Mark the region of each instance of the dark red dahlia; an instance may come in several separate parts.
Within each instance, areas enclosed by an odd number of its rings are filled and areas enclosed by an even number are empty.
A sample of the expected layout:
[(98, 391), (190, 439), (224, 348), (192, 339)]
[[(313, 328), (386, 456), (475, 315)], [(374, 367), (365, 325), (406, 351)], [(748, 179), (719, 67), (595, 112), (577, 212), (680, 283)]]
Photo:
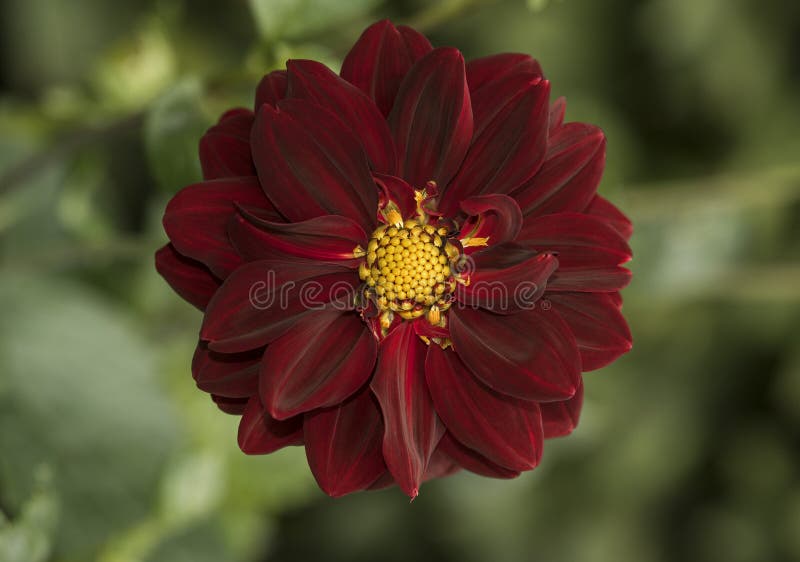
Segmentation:
[(367, 29), (346, 57), (340, 76), (315, 61), (295, 60), (264, 77), (256, 91), (255, 110), (231, 109), (199, 142), (204, 181), (181, 190), (168, 205), (163, 223), (171, 242), (156, 254), (157, 269), (180, 295), (206, 313), (192, 367), (195, 381), (226, 412), (242, 415), (238, 442), (245, 453), (266, 454), (288, 445), (304, 445), (311, 469), (323, 491), (335, 496), (396, 483), (413, 498), (424, 480), (464, 469), (488, 476), (510, 478), (539, 464), (545, 438), (569, 434), (577, 423), (582, 401), (582, 372), (603, 367), (631, 348), (630, 333), (621, 312), (620, 290), (628, 283), (630, 221), (595, 191), (604, 168), (605, 138), (596, 126), (564, 122), (565, 101), (549, 102), (550, 86), (536, 61), (523, 54), (501, 54), (465, 63), (457, 49), (432, 47), (425, 37), (409, 28), (382, 21)]

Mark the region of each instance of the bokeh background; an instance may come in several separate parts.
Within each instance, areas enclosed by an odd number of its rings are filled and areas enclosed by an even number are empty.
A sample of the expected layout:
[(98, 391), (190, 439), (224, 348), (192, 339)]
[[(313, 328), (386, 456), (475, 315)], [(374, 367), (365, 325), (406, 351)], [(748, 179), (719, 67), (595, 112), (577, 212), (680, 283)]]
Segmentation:
[[(800, 561), (800, 18), (796, 0), (326, 0), (0, 0), (0, 561), (200, 562), (386, 560), (595, 562)], [(609, 138), (608, 167), (601, 191), (630, 215), (636, 226), (632, 285), (624, 292), (636, 347), (613, 366), (586, 375), (587, 400), (581, 425), (571, 438), (548, 442), (541, 468), (512, 481), (495, 481), (464, 474), (426, 484), (413, 505), (396, 489), (331, 500), (318, 490), (297, 447), (266, 457), (246, 457), (236, 448), (236, 419), (220, 412), (194, 385), (188, 370), (201, 314), (178, 298), (154, 272), (152, 252), (166, 240), (159, 223), (166, 202), (179, 188), (201, 177), (195, 149), (200, 135), (227, 107), (250, 104), (258, 78), (291, 57), (320, 59), (337, 70), (343, 54), (367, 24), (384, 17), (418, 26), (438, 45), (458, 46), (469, 58), (502, 51), (526, 51), (540, 59), (557, 95), (568, 97), (568, 119), (599, 124)]]

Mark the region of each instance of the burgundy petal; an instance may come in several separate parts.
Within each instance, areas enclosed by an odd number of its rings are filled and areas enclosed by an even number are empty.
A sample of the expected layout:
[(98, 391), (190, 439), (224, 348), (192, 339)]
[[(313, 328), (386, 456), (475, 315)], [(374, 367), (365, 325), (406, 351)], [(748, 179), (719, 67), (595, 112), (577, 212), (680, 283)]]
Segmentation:
[(210, 349), (224, 353), (235, 353), (259, 348), (281, 336), (304, 314), (321, 310), (328, 303), (343, 310), (352, 307), (353, 298), (360, 282), (357, 275), (350, 269), (332, 264), (308, 262), (287, 262), (274, 260), (264, 260), (245, 264), (237, 269), (225, 282), (209, 303), (200, 334), (201, 339), (209, 342)]
[(282, 100), (286, 97), (287, 87), (287, 72), (283, 70), (277, 70), (271, 72), (264, 76), (257, 86), (255, 98), (255, 111), (257, 112), (263, 104), (268, 104), (272, 106), (276, 106), (278, 102)]
[(204, 179), (208, 180), (220, 178), (255, 175), (255, 168), (252, 159), (250, 147), (250, 132), (254, 118), (253, 112), (245, 109), (236, 109), (227, 112), (221, 117), (217, 125), (211, 127), (205, 135), (201, 138), (199, 146), (199, 156)]
[(551, 438), (569, 435), (578, 425), (581, 409), (583, 404), (584, 390), (583, 382), (582, 381), (573, 397), (564, 401), (543, 403), (540, 405), (544, 430), (544, 434), (545, 438)]
[(254, 394), (258, 388), (258, 374), (263, 350), (256, 350), (252, 352), (237, 354), (222, 354), (209, 350), (205, 342), (199, 342), (192, 361), (192, 375), (199, 388), (206, 392), (230, 398), (246, 398)]
[(626, 241), (630, 239), (633, 233), (633, 226), (630, 220), (615, 206), (606, 199), (599, 195), (595, 195), (589, 205), (583, 212), (595, 216), (603, 218), (611, 226), (621, 234)]
[(341, 125), (337, 117), (327, 110), (312, 103), (299, 100), (283, 100), (276, 109), (268, 105), (262, 106), (256, 118), (252, 140), (253, 152), (260, 181), (265, 193), (280, 212), (293, 223), (329, 214), (343, 215), (356, 221), (366, 229), (374, 227), (377, 195), (366, 158), (357, 138)]
[(461, 208), (468, 216), (461, 230), (460, 238), (488, 238), (487, 243), (491, 245), (514, 241), (522, 227), (523, 219), (519, 207), (511, 197), (500, 194), (491, 194), (472, 197), (461, 202)]
[(238, 214), (233, 217), (229, 227), (229, 235), (233, 245), (241, 256), (247, 261), (300, 258), (321, 261), (341, 262), (352, 267), (358, 267), (358, 261), (354, 257), (353, 252), (357, 245), (366, 248), (367, 238), (362, 227), (352, 219), (336, 215), (321, 216), (301, 222), (287, 223), (265, 220), (246, 209), (240, 209)]
[(554, 132), (550, 137), (546, 158), (537, 174), (512, 194), (517, 200), (525, 216), (532, 214), (540, 215), (570, 211), (579, 212), (584, 210), (594, 196), (605, 166), (606, 141), (603, 132), (597, 127), (580, 123), (568, 123)]
[(437, 446), (437, 448), (432, 455), (425, 473), (423, 477), (423, 481), (427, 481), (446, 477), (458, 472), (461, 468), (459, 464), (446, 454)]
[(542, 77), (542, 71), (539, 63), (528, 55), (517, 53), (503, 53), (479, 58), (469, 61), (466, 66), (466, 74), (470, 92), (475, 92), (487, 84), (500, 80), (510, 75), (525, 73)]
[(235, 203), (265, 209), (272, 208), (262, 191), (256, 178), (252, 177), (213, 180), (188, 186), (177, 193), (168, 204), (163, 219), (163, 227), (177, 251), (186, 256), (202, 262), (218, 277), (223, 279), (243, 262), (231, 245), (227, 232), (228, 221), (235, 212)]
[(520, 473), (495, 464), (478, 453), (470, 449), (453, 438), (449, 432), (446, 432), (440, 441), (437, 449), (451, 458), (458, 464), (465, 469), (469, 471), (480, 475), (494, 478), (509, 479), (517, 477)]
[(527, 400), (544, 401), (563, 400), (573, 396), (580, 379), (580, 359), (575, 338), (565, 323), (557, 315), (549, 314), (538, 307), (515, 314), (502, 316), (478, 309), (455, 307), (450, 309), (450, 331), (455, 350), (477, 378), (493, 389), (503, 394)]
[(260, 374), (260, 392), (263, 403), (272, 416), (278, 419), (285, 419), (310, 410), (339, 404), (364, 385), (371, 375), (377, 356), (377, 342), (362, 320), (355, 312), (330, 309), (305, 315), (282, 336), (271, 343), (265, 352)]
[(411, 218), (416, 211), (417, 204), (413, 187), (400, 178), (393, 176), (382, 174), (374, 174), (374, 179), (379, 189), (379, 195), (380, 207), (383, 209), (390, 200), (397, 205), (401, 215), (405, 218)]
[(440, 210), (447, 215), (452, 215), (458, 208), (459, 202), (469, 196), (484, 193), (510, 193), (532, 177), (540, 167), (546, 154), (549, 111), (548, 105), (550, 86), (548, 82), (532, 75), (520, 75), (501, 82), (498, 86), (483, 90), (473, 96), (473, 107), (475, 123), (472, 143), (458, 173), (444, 193), (441, 199)]
[(548, 215), (527, 217), (516, 239), (517, 243), (541, 251), (555, 252), (558, 256), (560, 264), (564, 267), (591, 267), (620, 265), (630, 261), (632, 255), (630, 247), (623, 237), (602, 218), (579, 213), (559, 213)]
[(442, 186), (446, 186), (456, 173), (468, 149), (473, 131), (473, 124), (469, 93), (466, 83), (463, 58), (458, 50), (450, 48), (439, 48), (432, 51), (418, 61), (403, 81), (389, 119), (399, 158), (399, 175), (415, 188), (423, 188), (430, 179)]
[(558, 267), (558, 259), (552, 253), (537, 253), (514, 244), (509, 243), (494, 246), (471, 255), (474, 271), (469, 275), (470, 281), (468, 285), (458, 284), (456, 290), (456, 299), (463, 305), (485, 308), (499, 314), (506, 314), (532, 308), (544, 292), (549, 278)]
[(385, 118), (373, 101), (357, 87), (337, 75), (320, 62), (307, 60), (292, 60), (287, 63), (288, 73), (288, 97), (309, 100), (329, 110), (341, 118), (342, 122), (349, 127), (362, 144), (375, 172), (394, 174), (396, 169), (396, 157), (393, 141)]
[(450, 433), (463, 444), (494, 462), (515, 471), (522, 471), (534, 468), (541, 458), (543, 442), (542, 418), (538, 404), (498, 394), (477, 381), (454, 351), (441, 349), (438, 345), (431, 345), (429, 349), (425, 366), (428, 385), (437, 412)]
[(619, 290), (630, 282), (630, 271), (620, 266), (631, 259), (631, 250), (624, 238), (602, 218), (579, 213), (560, 213), (544, 216), (531, 216), (527, 218), (517, 240), (520, 245), (541, 251), (554, 252), (558, 256), (559, 268), (548, 283), (548, 290), (561, 291), (602, 292)]
[(410, 322), (402, 322), (380, 344), (378, 363), (371, 387), (380, 404), (385, 424), (385, 431), (383, 443), (383, 453), (387, 466), (403, 491), (413, 499), (418, 493), (418, 489), (435, 448), (444, 431), (444, 427), (436, 414), (425, 380), (425, 358), (428, 347), (416, 336)]
[(337, 497), (370, 487), (386, 470), (382, 452), (383, 424), (380, 411), (370, 390), (366, 388), (338, 407), (313, 411), (305, 416), (304, 431), (307, 459), (312, 472), (321, 489), (330, 496)]
[(219, 409), (225, 413), (233, 415), (242, 415), (245, 411), (247, 402), (247, 398), (231, 398), (212, 394), (211, 399)]
[(566, 101), (565, 97), (561, 96), (554, 101), (551, 105), (549, 115), (549, 134), (552, 135), (563, 126), (566, 109)]
[(395, 27), (389, 20), (382, 20), (372, 25), (365, 30), (345, 58), (341, 70), (341, 76), (363, 91), (373, 100), (384, 115), (389, 115), (402, 80), (416, 61), (433, 49), (430, 42), (421, 34), (406, 26)]
[(619, 309), (615, 298), (605, 293), (565, 293), (549, 293), (548, 298), (552, 305), (552, 310), (557, 312), (570, 328), (576, 338), (582, 359), (582, 371), (590, 371), (606, 366), (631, 349), (632, 341), (630, 330), (625, 319)]
[(172, 244), (167, 244), (157, 251), (155, 255), (155, 267), (159, 274), (164, 278), (177, 294), (200, 310), (204, 310), (213, 295), (221, 283), (208, 269), (204, 264), (186, 257), (177, 252)]
[(294, 445), (301, 445), (303, 441), (303, 420), (302, 416), (283, 421), (279, 421), (272, 418), (265, 412), (258, 396), (254, 395), (248, 401), (239, 425), (238, 438), (239, 447), (244, 453), (253, 455), (260, 454), (268, 454), (287, 446)]

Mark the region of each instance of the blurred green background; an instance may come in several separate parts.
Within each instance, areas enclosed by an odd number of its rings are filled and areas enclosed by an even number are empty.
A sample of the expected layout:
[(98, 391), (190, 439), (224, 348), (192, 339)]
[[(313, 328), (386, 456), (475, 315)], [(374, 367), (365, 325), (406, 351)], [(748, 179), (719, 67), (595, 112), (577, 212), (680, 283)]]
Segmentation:
[[(452, 0), (440, 2), (369, 0), (0, 0), (0, 561), (203, 562), (342, 560), (541, 561), (545, 562), (800, 561), (800, 35), (800, 4), (794, 0)], [(188, 370), (201, 314), (180, 300), (154, 272), (152, 253), (165, 239), (159, 223), (166, 201), (182, 186), (201, 177), (195, 149), (201, 133), (229, 106), (249, 106), (259, 77), (291, 57), (320, 59), (335, 68), (365, 25), (384, 17), (418, 26), (437, 45), (458, 46), (469, 58), (502, 51), (523, 51), (540, 59), (557, 95), (568, 97), (567, 119), (602, 125), (609, 137), (608, 168), (601, 190), (635, 220), (633, 284), (624, 292), (635, 348), (612, 367), (586, 375), (587, 399), (581, 425), (572, 437), (548, 442), (541, 467), (513, 481), (495, 481), (465, 474), (426, 484), (412, 506), (397, 489), (330, 500), (317, 489), (298, 447), (266, 457), (246, 457), (236, 448), (236, 418), (224, 415), (194, 385)]]

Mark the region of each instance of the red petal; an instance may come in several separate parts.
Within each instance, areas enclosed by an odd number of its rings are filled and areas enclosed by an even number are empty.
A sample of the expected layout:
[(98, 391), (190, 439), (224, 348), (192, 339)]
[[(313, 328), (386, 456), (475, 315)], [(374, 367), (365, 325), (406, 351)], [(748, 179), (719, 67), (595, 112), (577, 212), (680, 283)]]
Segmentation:
[(230, 398), (211, 394), (211, 399), (220, 410), (228, 414), (235, 415), (241, 415), (244, 413), (247, 402), (247, 398)]
[(488, 238), (489, 244), (501, 244), (515, 240), (522, 226), (523, 220), (519, 207), (512, 198), (501, 194), (493, 194), (472, 197), (461, 202), (461, 209), (469, 216), (461, 229), (461, 237), (471, 237)]
[(177, 294), (200, 310), (204, 310), (213, 295), (221, 283), (203, 264), (179, 254), (171, 244), (167, 244), (157, 251), (155, 255), (155, 267), (159, 274), (164, 278)]
[(277, 70), (271, 72), (264, 76), (257, 86), (255, 98), (255, 111), (257, 112), (263, 104), (268, 104), (272, 106), (276, 106), (278, 102), (282, 100), (286, 97), (287, 87), (287, 72), (282, 70)]
[(543, 403), (540, 405), (544, 430), (544, 434), (545, 438), (551, 438), (569, 435), (578, 425), (581, 409), (583, 404), (584, 390), (583, 382), (581, 382), (574, 396), (565, 401)]
[(573, 395), (580, 380), (580, 359), (575, 338), (565, 323), (557, 315), (549, 314), (538, 307), (515, 314), (503, 316), (484, 311), (458, 307), (450, 309), (450, 331), (455, 350), (478, 379), (500, 393), (530, 401), (542, 401), (565, 400)]
[(199, 337), (209, 343), (209, 349), (225, 353), (235, 353), (259, 348), (281, 336), (304, 314), (320, 310), (330, 303), (342, 310), (352, 307), (353, 297), (360, 282), (356, 274), (350, 269), (331, 264), (308, 262), (289, 262), (265, 260), (246, 264), (239, 268), (228, 278), (209, 303)]
[(428, 385), (437, 412), (450, 433), (462, 443), (495, 463), (516, 471), (530, 470), (536, 466), (541, 458), (543, 443), (542, 419), (538, 403), (521, 400), (498, 394), (477, 381), (455, 352), (434, 345), (429, 347), (425, 368)]
[(240, 423), (238, 434), (238, 443), (241, 450), (247, 454), (268, 454), (284, 447), (292, 445), (301, 445), (303, 441), (303, 417), (298, 417), (283, 421), (279, 421), (272, 418), (265, 412), (257, 395), (250, 397)]
[(456, 293), (457, 299), (462, 305), (485, 308), (499, 314), (511, 313), (532, 308), (544, 292), (549, 278), (558, 266), (558, 261), (552, 254), (534, 252), (513, 244), (500, 244), (471, 255), (474, 272), (470, 274), (470, 285), (457, 284)]
[(263, 350), (240, 354), (221, 354), (209, 350), (204, 342), (199, 342), (192, 361), (192, 371), (193, 377), (200, 389), (206, 392), (230, 398), (246, 398), (256, 393), (258, 386), (258, 376)]
[(282, 336), (270, 344), (264, 356), (260, 376), (260, 392), (263, 403), (273, 417), (283, 419), (317, 408), (338, 405), (365, 384), (371, 375), (377, 357), (377, 342), (358, 315), (352, 311), (325, 310), (304, 316)]
[(423, 481), (427, 481), (446, 477), (458, 472), (461, 468), (459, 464), (446, 454), (437, 446), (429, 462), (428, 467), (423, 477)]
[(633, 233), (633, 225), (626, 215), (621, 212), (618, 208), (600, 195), (595, 195), (589, 205), (583, 212), (595, 216), (603, 218), (611, 226), (620, 233), (626, 241), (630, 239)]
[(495, 478), (509, 479), (516, 478), (520, 473), (506, 468), (493, 463), (478, 453), (468, 448), (456, 440), (447, 431), (442, 438), (437, 449), (451, 458), (458, 464), (465, 469), (471, 472), (484, 476)]
[(201, 139), (199, 146), (199, 155), (204, 179), (208, 180), (220, 178), (255, 175), (255, 168), (252, 159), (250, 147), (250, 131), (255, 117), (251, 111), (244, 109), (236, 109), (225, 113), (220, 119), (217, 125), (213, 126)]
[(351, 132), (344, 128), (336, 116), (318, 105), (298, 100), (284, 100), (278, 104), (278, 110), (266, 104), (259, 111), (253, 131), (253, 152), (262, 188), (276, 208), (292, 223), (330, 214), (337, 214), (351, 218), (367, 229), (374, 227), (377, 194), (367, 161), (358, 141)]
[(355, 86), (338, 76), (324, 65), (316, 61), (304, 60), (292, 60), (287, 63), (288, 73), (288, 97), (309, 100), (329, 110), (339, 117), (352, 131), (362, 144), (374, 171), (393, 174), (396, 168), (396, 158), (393, 141), (385, 118), (370, 98)]
[(556, 99), (551, 105), (549, 115), (549, 132), (551, 136), (559, 129), (563, 126), (566, 109), (566, 100), (563, 96)]
[(472, 195), (483, 193), (510, 193), (532, 177), (540, 167), (544, 158), (547, 146), (549, 83), (531, 75), (520, 75), (501, 82), (498, 86), (483, 90), (473, 96), (473, 106), (475, 125), (472, 143), (458, 173), (450, 185), (444, 192), (439, 209), (447, 215), (451, 215), (456, 211), (461, 200)]
[(382, 453), (382, 439), (384, 430), (380, 411), (369, 389), (365, 389), (340, 406), (316, 411), (305, 415), (304, 430), (307, 459), (312, 472), (321, 489), (330, 496), (337, 497), (368, 488), (387, 470)]
[(382, 209), (390, 200), (397, 205), (403, 218), (411, 218), (416, 211), (417, 202), (416, 204), (414, 189), (407, 183), (403, 180), (394, 176), (382, 174), (374, 174), (373, 177), (380, 191), (379, 200)]
[(474, 92), (488, 84), (502, 79), (510, 75), (529, 73), (542, 77), (542, 71), (539, 63), (528, 55), (516, 53), (503, 53), (471, 60), (466, 64), (466, 74), (470, 92)]
[(255, 177), (213, 180), (186, 187), (177, 193), (168, 204), (163, 219), (163, 226), (173, 245), (181, 254), (202, 262), (218, 277), (223, 279), (240, 264), (242, 260), (230, 244), (227, 232), (228, 222), (235, 212), (235, 203), (266, 209), (272, 207), (264, 195)]
[(621, 235), (601, 218), (578, 213), (560, 213), (551, 215), (528, 217), (517, 239), (518, 244), (540, 251), (553, 252), (558, 256), (559, 268), (548, 283), (548, 290), (589, 292), (618, 291), (630, 282), (630, 273), (626, 268), (618, 267), (631, 259), (631, 249)]
[(245, 209), (241, 209), (229, 224), (229, 234), (233, 245), (241, 256), (247, 261), (299, 258), (323, 261), (343, 262), (353, 267), (358, 267), (359, 260), (355, 260), (353, 252), (357, 245), (366, 248), (367, 237), (363, 229), (352, 219), (336, 215), (321, 216), (301, 222), (285, 223), (265, 220)]
[(558, 256), (559, 262), (563, 267), (596, 267), (621, 265), (631, 260), (632, 255), (630, 247), (622, 236), (603, 219), (580, 213), (560, 213), (542, 216), (532, 216), (527, 218), (516, 240), (518, 244), (541, 251), (555, 252)]
[(402, 80), (416, 61), (433, 49), (430, 43), (425, 37), (409, 27), (401, 26), (397, 29), (389, 20), (382, 20), (372, 25), (365, 30), (345, 58), (341, 70), (341, 76), (362, 90), (373, 100), (385, 116), (390, 112)]
[(513, 194), (526, 216), (530, 214), (540, 215), (570, 211), (579, 212), (584, 210), (594, 196), (605, 166), (606, 141), (603, 132), (597, 127), (580, 123), (569, 123), (554, 132), (550, 138), (546, 159), (535, 176)]
[(380, 404), (386, 428), (383, 443), (383, 453), (387, 466), (403, 491), (412, 498), (418, 494), (418, 489), (430, 459), (445, 428), (436, 414), (425, 380), (425, 358), (428, 348), (414, 333), (411, 323), (402, 322), (380, 344), (378, 363), (371, 387)]
[(464, 72), (464, 61), (459, 51), (451, 48), (440, 48), (432, 51), (417, 62), (403, 81), (389, 119), (399, 157), (400, 175), (415, 188), (422, 188), (432, 179), (444, 188), (456, 173), (469, 147), (473, 130), (473, 124), (469, 93)]
[(552, 293), (547, 296), (552, 305), (552, 310), (557, 312), (568, 325), (576, 338), (582, 359), (582, 371), (591, 371), (607, 365), (632, 348), (632, 337), (626, 321), (619, 309), (615, 297), (604, 293)]

